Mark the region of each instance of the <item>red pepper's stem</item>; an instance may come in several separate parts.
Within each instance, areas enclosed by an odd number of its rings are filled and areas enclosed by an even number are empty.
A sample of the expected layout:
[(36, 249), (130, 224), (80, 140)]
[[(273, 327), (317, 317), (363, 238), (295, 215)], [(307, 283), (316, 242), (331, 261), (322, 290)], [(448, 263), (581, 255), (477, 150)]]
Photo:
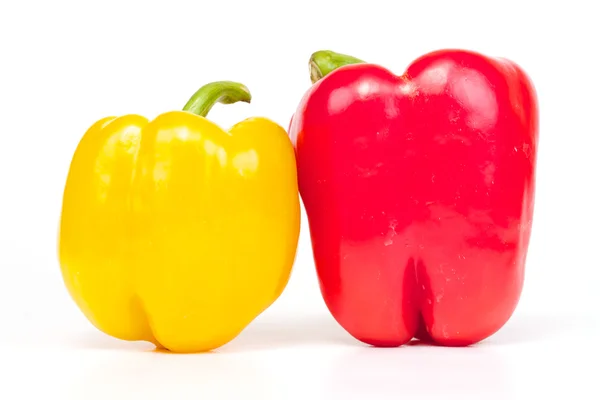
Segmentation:
[(311, 80), (313, 84), (334, 70), (345, 65), (364, 63), (362, 60), (348, 55), (337, 53), (327, 50), (322, 50), (316, 52), (311, 55), (309, 66), (310, 66), (310, 72)]
[(205, 117), (211, 109), (217, 103), (230, 104), (242, 101), (247, 103), (251, 103), (251, 95), (247, 87), (240, 83), (228, 81), (217, 81), (202, 86), (189, 100), (184, 107), (183, 110)]

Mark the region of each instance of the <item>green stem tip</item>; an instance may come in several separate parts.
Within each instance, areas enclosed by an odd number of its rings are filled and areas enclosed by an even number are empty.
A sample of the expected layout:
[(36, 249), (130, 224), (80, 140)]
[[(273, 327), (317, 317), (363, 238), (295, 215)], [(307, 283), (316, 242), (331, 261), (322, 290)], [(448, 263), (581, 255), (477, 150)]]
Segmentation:
[(311, 81), (313, 84), (334, 70), (345, 65), (363, 63), (365, 62), (355, 57), (327, 50), (322, 50), (316, 52), (311, 55), (309, 64)]
[(251, 95), (247, 87), (240, 83), (229, 81), (217, 81), (205, 85), (198, 89), (185, 105), (183, 110), (205, 117), (216, 103), (227, 104), (231, 104), (242, 101), (242, 102), (251, 103)]

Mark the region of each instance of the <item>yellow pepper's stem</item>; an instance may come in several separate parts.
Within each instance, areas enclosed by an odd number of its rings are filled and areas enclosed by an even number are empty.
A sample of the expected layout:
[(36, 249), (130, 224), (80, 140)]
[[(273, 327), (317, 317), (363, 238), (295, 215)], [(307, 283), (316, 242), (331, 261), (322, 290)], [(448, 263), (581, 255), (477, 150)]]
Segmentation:
[(189, 100), (184, 107), (183, 110), (205, 117), (211, 109), (216, 103), (229, 104), (235, 103), (240, 101), (250, 103), (251, 99), (251, 95), (247, 87), (240, 83), (229, 81), (217, 81), (202, 86)]
[(365, 62), (355, 57), (327, 50), (321, 50), (312, 54), (309, 62), (311, 81), (313, 84), (334, 70), (345, 65), (363, 63)]

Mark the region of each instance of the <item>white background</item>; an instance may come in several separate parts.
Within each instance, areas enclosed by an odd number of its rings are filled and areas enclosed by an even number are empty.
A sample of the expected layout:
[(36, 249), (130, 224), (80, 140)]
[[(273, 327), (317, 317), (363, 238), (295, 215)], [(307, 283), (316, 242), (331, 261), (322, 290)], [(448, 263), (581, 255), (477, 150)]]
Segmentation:
[[(556, 393), (561, 398), (598, 399), (600, 312), (600, 236), (599, 153), (600, 77), (598, 15), (589, 1), (550, 2), (378, 1), (161, 1), (3, 1), (0, 6), (0, 309), (0, 399), (40, 398), (289, 399), (386, 399), (411, 398), (533, 399)], [(307, 59), (314, 50), (331, 49), (384, 65), (400, 74), (413, 59), (429, 51), (445, 47), (464, 48), (509, 58), (519, 63), (531, 75), (538, 92), (541, 117), (536, 209), (524, 291), (516, 314), (500, 332), (476, 347), (459, 349), (407, 346), (397, 349), (372, 349), (352, 340), (330, 317), (319, 294), (305, 217), (292, 279), (282, 297), (230, 344), (211, 354), (178, 355), (153, 352), (149, 344), (120, 342), (94, 330), (68, 296), (61, 279), (56, 254), (56, 239), (62, 192), (71, 157), (82, 134), (92, 122), (107, 115), (139, 113), (152, 117), (170, 109), (180, 109), (198, 87), (210, 81), (226, 79), (244, 82), (253, 94), (253, 103), (214, 107), (209, 117), (226, 127), (250, 115), (264, 115), (286, 127), (304, 91), (309, 87)]]

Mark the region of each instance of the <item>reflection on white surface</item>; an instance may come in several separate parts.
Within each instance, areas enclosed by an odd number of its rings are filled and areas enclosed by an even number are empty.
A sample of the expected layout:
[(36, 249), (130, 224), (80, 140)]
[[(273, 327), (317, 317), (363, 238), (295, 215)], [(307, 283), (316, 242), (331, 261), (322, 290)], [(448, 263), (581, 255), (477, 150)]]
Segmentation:
[(597, 320), (562, 316), (516, 316), (501, 332), (482, 344), (468, 348), (449, 348), (415, 345), (392, 349), (378, 349), (363, 345), (351, 338), (327, 315), (276, 316), (271, 314), (259, 319), (235, 341), (213, 353), (182, 355), (158, 352), (146, 343), (128, 343), (112, 339), (88, 327), (83, 333), (45, 332), (45, 336), (10, 338), (17, 346), (4, 353), (1, 364), (7, 363), (8, 379), (0, 387), (0, 399), (39, 398), (86, 399), (276, 399), (312, 400), (359, 399), (543, 399), (549, 394), (556, 394), (563, 398), (594, 398), (596, 371), (586, 364), (600, 357), (595, 339), (600, 332)]
[(207, 354), (198, 356), (149, 353), (136, 356), (131, 354), (125, 357), (114, 353), (105, 355), (86, 365), (73, 375), (71, 384), (65, 386), (64, 394), (69, 398), (78, 399), (88, 398), (90, 394), (106, 399), (119, 398), (123, 395), (133, 393), (146, 399), (162, 398), (169, 399), (195, 398), (200, 399), (234, 399), (249, 393), (256, 398), (269, 399), (273, 398), (273, 380), (263, 362), (253, 357), (223, 356), (219, 354)]
[(394, 350), (366, 348), (347, 353), (337, 358), (326, 375), (323, 392), (331, 396), (341, 395), (347, 398), (359, 399), (364, 398), (390, 399), (405, 396), (410, 399), (423, 398), (439, 399), (460, 394), (463, 399), (479, 399), (484, 392), (486, 399), (508, 399), (514, 390), (507, 362), (499, 351), (487, 348), (473, 348), (463, 349), (427, 347), (416, 345)]

